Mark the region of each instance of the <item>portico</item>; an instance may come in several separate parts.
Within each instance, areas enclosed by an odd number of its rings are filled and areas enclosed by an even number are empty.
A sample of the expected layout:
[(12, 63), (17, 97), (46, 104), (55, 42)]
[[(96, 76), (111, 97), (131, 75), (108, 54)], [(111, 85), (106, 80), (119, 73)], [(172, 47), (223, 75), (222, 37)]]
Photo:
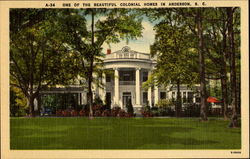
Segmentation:
[[(106, 57), (104, 60), (104, 68), (113, 71), (113, 77), (106, 78), (105, 85), (105, 91), (103, 91), (102, 98), (108, 93), (112, 94), (111, 95), (111, 107), (118, 106), (125, 108), (128, 101), (130, 100), (133, 106), (133, 107), (137, 108), (141, 107), (148, 102), (151, 107), (154, 96), (157, 100), (159, 93), (152, 93), (152, 87), (147, 90), (142, 88), (142, 83), (148, 79), (148, 76), (155, 65), (155, 60), (151, 58), (149, 54), (137, 52), (132, 50), (128, 47), (123, 47), (122, 50), (117, 51), (106, 55)], [(109, 76), (108, 74), (104, 76)]]

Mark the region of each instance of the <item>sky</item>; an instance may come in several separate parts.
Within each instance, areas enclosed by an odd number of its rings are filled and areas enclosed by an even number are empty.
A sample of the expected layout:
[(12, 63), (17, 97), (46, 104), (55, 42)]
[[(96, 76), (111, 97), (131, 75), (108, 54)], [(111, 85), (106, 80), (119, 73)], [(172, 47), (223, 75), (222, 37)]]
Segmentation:
[[(120, 50), (125, 46), (129, 46), (131, 49), (132, 50), (145, 53), (150, 53), (150, 45), (153, 44), (154, 40), (155, 31), (153, 30), (154, 24), (150, 22), (147, 18), (148, 17), (143, 17), (142, 25), (144, 29), (142, 31), (142, 37), (137, 39), (138, 40), (129, 40), (129, 41), (127, 45), (126, 40), (124, 40), (119, 43), (114, 44), (110, 44), (110, 47), (108, 44), (104, 43), (102, 47), (103, 47), (103, 52), (106, 53), (106, 51), (109, 47), (110, 48), (112, 53), (113, 52)], [(86, 27), (90, 28), (90, 17), (86, 17), (88, 26)], [(105, 19), (105, 17), (98, 17), (98, 19)]]
[[(150, 53), (150, 45), (153, 44), (154, 40), (155, 30), (154, 32), (153, 27), (154, 23), (153, 25), (151, 22), (149, 22), (145, 17), (142, 22), (143, 29), (142, 33), (142, 37), (137, 39), (138, 40), (129, 40), (129, 42), (127, 45), (126, 40), (124, 40), (119, 43), (115, 44), (111, 44), (110, 48), (112, 53), (113, 52), (119, 50), (121, 50), (123, 46), (128, 46), (133, 50), (140, 52), (146, 53)], [(104, 43), (103, 48), (104, 51), (108, 49), (109, 47), (106, 43), (105, 45)]]

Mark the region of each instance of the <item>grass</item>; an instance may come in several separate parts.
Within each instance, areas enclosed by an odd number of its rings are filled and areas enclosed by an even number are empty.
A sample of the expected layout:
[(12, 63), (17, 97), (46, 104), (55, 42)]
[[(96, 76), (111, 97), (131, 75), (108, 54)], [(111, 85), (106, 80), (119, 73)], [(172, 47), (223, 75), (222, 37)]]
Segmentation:
[(198, 121), (198, 118), (95, 118), (91, 120), (81, 117), (70, 117), (66, 118), (52, 117), (40, 117), (36, 118), (10, 118), (10, 148), (13, 149), (241, 149), (241, 128), (228, 128), (229, 121), (225, 121), (220, 119), (211, 119), (207, 122), (202, 122)]

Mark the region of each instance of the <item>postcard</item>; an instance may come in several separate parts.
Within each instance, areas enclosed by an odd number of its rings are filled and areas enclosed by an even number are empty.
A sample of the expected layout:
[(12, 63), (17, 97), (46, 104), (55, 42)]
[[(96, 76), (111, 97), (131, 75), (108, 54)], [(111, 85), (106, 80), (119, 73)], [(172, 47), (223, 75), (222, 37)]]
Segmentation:
[(2, 0), (0, 4), (1, 87), (1, 155), (2, 159), (92, 158), (249, 158), (249, 76), (248, 1), (186, 0), (187, 1), (172, 0), (166, 1), (160, 0), (116, 1), (94, 0), (90, 1), (58, 0), (45, 1), (41, 0)]

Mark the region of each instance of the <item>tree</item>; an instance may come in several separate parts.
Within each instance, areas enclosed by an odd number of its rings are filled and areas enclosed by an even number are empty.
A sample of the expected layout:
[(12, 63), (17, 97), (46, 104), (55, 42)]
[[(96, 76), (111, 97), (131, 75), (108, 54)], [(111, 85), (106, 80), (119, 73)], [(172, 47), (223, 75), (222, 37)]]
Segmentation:
[[(237, 10), (237, 8), (233, 9), (235, 12), (233, 16), (229, 12), (229, 8), (214, 8), (210, 10), (207, 14), (206, 20), (208, 26), (206, 30), (205, 36), (206, 46), (206, 52), (207, 58), (211, 60), (211, 64), (207, 64), (207, 70), (206, 74), (214, 74), (213, 79), (220, 79), (221, 83), (221, 91), (222, 95), (223, 109), (224, 119), (228, 119), (229, 116), (228, 113), (229, 96), (236, 99), (236, 105), (237, 103), (237, 89), (236, 82), (237, 84), (236, 78), (240, 76), (235, 73), (240, 72), (239, 67), (240, 62), (239, 57), (239, 26), (239, 13)], [(228, 75), (230, 72), (231, 90), (235, 91), (228, 92)], [(209, 69), (209, 66), (215, 66), (213, 67)], [(234, 85), (231, 83), (234, 82)], [(233, 40), (236, 38), (237, 40)], [(233, 48), (232, 46), (233, 43)], [(236, 65), (237, 62), (237, 67)]]
[[(102, 45), (105, 43), (117, 43), (121, 41), (119, 40), (126, 39), (127, 41), (130, 39), (134, 39), (141, 36), (141, 32), (142, 28), (141, 21), (142, 19), (137, 17), (135, 13), (131, 10), (127, 9), (87, 9), (82, 11), (82, 15), (87, 16), (85, 17), (90, 17), (90, 24), (91, 28), (89, 29), (86, 37), (84, 38), (81, 34), (76, 32), (73, 36), (72, 45), (71, 47), (77, 52), (81, 53), (81, 59), (85, 59), (82, 62), (82, 68), (84, 68), (84, 72), (82, 74), (88, 83), (88, 102), (90, 106), (90, 111), (89, 115), (92, 119), (93, 113), (92, 108), (93, 102), (93, 98), (92, 85), (95, 79), (93, 78), (94, 73), (98, 72), (100, 73), (99, 69), (102, 62), (101, 57), (103, 57), (102, 50)], [(104, 17), (103, 19), (97, 18), (101, 16)]]
[(237, 111), (237, 90), (236, 73), (236, 56), (235, 41), (234, 24), (234, 13), (237, 8), (235, 8), (229, 7), (231, 8), (227, 8), (228, 24), (228, 34), (229, 44), (230, 62), (230, 71), (231, 93), (232, 103), (231, 101), (232, 109), (233, 113), (232, 111), (231, 123), (231, 127), (238, 127), (237, 120), (238, 122)]
[(182, 104), (180, 90), (180, 85), (185, 84), (189, 86), (197, 82), (197, 77), (198, 77), (196, 65), (198, 64), (194, 61), (195, 53), (192, 47), (192, 36), (189, 31), (187, 27), (179, 22), (178, 15), (171, 10), (167, 10), (165, 15), (163, 19), (160, 23), (155, 26), (156, 33), (155, 37), (155, 41), (151, 48), (151, 52), (152, 56), (157, 55), (157, 63), (156, 68), (153, 73), (153, 75), (158, 83), (166, 86), (170, 84), (173, 84), (177, 86), (176, 114), (177, 118), (180, 114)]
[[(41, 90), (56, 84), (66, 84), (71, 82), (76, 76), (75, 72), (77, 72), (74, 63), (75, 60), (72, 52), (70, 52), (63, 41), (65, 37), (62, 31), (61, 24), (66, 21), (62, 20), (60, 21), (58, 17), (62, 17), (66, 14), (70, 14), (73, 12), (67, 12), (59, 10), (33, 9), (11, 9), (10, 14), (10, 86), (20, 89), (27, 99), (29, 107), (30, 113), (33, 117), (35, 115), (34, 106), (34, 101), (38, 96)], [(74, 19), (74, 15), (72, 15), (72, 19)]]
[[(227, 19), (226, 12), (225, 8), (213, 8), (209, 13), (209, 18), (205, 19), (209, 22), (209, 26), (206, 30), (205, 39), (206, 44), (207, 44), (205, 49), (207, 57), (211, 60), (211, 63), (206, 65), (209, 67), (207, 67), (206, 78), (208, 78), (221, 81), (221, 89), (222, 103), (223, 113), (224, 119), (228, 119), (228, 91), (227, 80), (228, 82), (227, 75), (228, 71), (227, 64), (228, 55), (227, 50), (228, 50), (227, 41)], [(210, 74), (210, 77), (207, 76)]]

